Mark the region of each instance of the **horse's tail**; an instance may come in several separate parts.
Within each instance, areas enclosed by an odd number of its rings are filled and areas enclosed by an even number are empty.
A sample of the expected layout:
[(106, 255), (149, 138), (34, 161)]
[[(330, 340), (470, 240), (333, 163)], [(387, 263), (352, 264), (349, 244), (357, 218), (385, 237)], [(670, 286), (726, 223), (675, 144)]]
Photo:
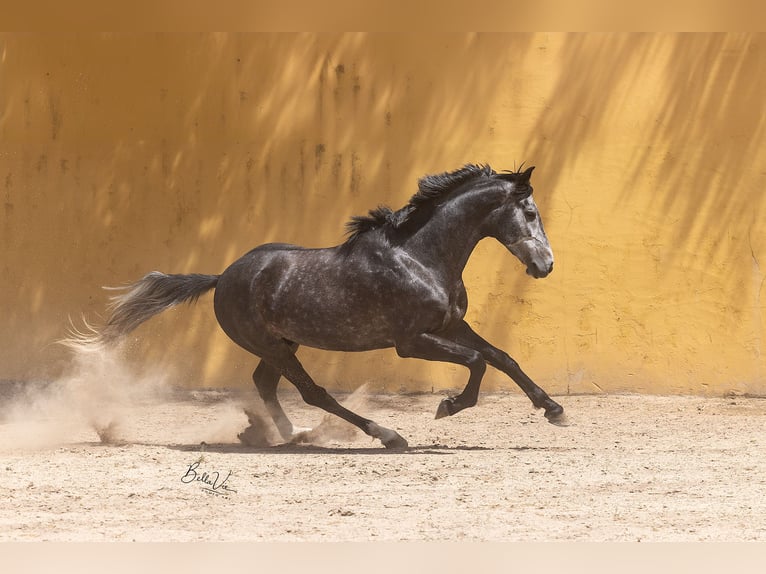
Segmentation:
[(74, 330), (70, 337), (61, 342), (71, 347), (100, 346), (114, 343), (132, 331), (145, 321), (167, 309), (184, 302), (194, 303), (203, 294), (217, 286), (219, 275), (185, 274), (168, 275), (154, 270), (132, 285), (107, 289), (125, 292), (112, 297), (109, 307), (110, 315), (104, 326), (98, 329), (86, 325), (90, 333), (84, 333)]

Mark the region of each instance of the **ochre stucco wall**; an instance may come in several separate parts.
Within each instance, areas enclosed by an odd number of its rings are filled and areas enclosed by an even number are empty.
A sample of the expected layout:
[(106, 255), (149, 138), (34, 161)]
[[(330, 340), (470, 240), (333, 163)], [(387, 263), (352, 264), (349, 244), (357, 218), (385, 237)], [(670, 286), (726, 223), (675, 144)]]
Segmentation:
[[(533, 163), (536, 195), (556, 257), (556, 270), (547, 280), (530, 280), (520, 263), (493, 240), (482, 241), (464, 273), (471, 305), (468, 318), (481, 334), (508, 350), (541, 385), (553, 393), (619, 391), (721, 394), (730, 391), (765, 394), (763, 283), (766, 278), (766, 148), (763, 144), (766, 91), (766, 35), (550, 35), (178, 34), (174, 35), (0, 36), (0, 379), (51, 378), (66, 370), (68, 355), (52, 341), (65, 335), (69, 316), (97, 319), (107, 300), (100, 286), (128, 283), (148, 271), (217, 273), (252, 246), (274, 240), (320, 247), (341, 242), (345, 220), (383, 202), (399, 208), (414, 191), (420, 175), (454, 169), (467, 162), (488, 162), (498, 170)], [(138, 363), (165, 366), (178, 382), (194, 386), (247, 385), (255, 362), (217, 330), (209, 294), (196, 305), (169, 312), (137, 330), (129, 355)], [(461, 367), (398, 359), (393, 351), (347, 354), (300, 350), (300, 357), (319, 383), (331, 388), (352, 388), (370, 380), (373, 390), (422, 390), (462, 386), (467, 375)], [(516, 388), (500, 374), (488, 371), (486, 389)]]

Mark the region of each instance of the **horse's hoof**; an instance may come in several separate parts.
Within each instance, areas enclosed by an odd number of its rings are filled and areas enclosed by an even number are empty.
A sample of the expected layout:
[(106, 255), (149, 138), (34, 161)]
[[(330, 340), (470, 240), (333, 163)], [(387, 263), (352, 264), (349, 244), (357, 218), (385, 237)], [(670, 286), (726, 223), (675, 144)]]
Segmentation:
[(450, 398), (446, 398), (441, 401), (438, 407), (436, 412), (435, 419), (443, 418), (454, 414), (454, 409), (452, 400)]
[(549, 423), (558, 426), (563, 427), (567, 427), (571, 424), (568, 418), (565, 413), (562, 411), (558, 413), (553, 413), (550, 415), (546, 412), (545, 416)]
[(402, 449), (408, 447), (408, 442), (402, 437), (396, 433), (393, 433), (396, 435), (386, 441), (382, 441), (385, 447), (391, 449)]
[(292, 433), (287, 441), (288, 443), (293, 444), (304, 444), (311, 443), (312, 438), (311, 434), (312, 428), (298, 428), (294, 427)]

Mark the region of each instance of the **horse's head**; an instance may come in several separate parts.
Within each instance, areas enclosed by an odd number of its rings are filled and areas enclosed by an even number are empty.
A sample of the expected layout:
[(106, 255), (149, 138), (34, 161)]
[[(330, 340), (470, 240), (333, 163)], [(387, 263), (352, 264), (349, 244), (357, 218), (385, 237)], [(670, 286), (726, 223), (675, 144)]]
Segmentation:
[(503, 198), (501, 206), (493, 211), (488, 220), (487, 234), (497, 239), (527, 267), (526, 273), (535, 278), (544, 278), (552, 271), (554, 258), (552, 250), (544, 230), (540, 215), (532, 196), (532, 189), (530, 179), (534, 166), (522, 172), (500, 173), (493, 176), (503, 188)]

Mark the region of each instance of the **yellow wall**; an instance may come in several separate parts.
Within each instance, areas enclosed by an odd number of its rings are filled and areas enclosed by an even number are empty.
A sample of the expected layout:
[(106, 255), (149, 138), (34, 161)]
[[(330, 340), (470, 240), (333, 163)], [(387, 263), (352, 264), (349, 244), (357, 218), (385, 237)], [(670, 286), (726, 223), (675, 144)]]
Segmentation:
[[(469, 319), (483, 335), (509, 351), (541, 385), (553, 393), (623, 391), (719, 394), (730, 391), (766, 394), (763, 351), (764, 307), (761, 298), (766, 271), (766, 155), (763, 104), (766, 99), (766, 35), (457, 35), (271, 34), (241, 35), (172, 35), (0, 36), (0, 325), (0, 380), (55, 376), (66, 368), (67, 353), (51, 342), (65, 334), (68, 316), (103, 314), (106, 296), (99, 286), (127, 283), (149, 271), (218, 273), (250, 247), (273, 240), (321, 247), (342, 241), (345, 220), (383, 202), (399, 208), (414, 191), (420, 175), (454, 169), (467, 162), (488, 162), (498, 169), (533, 163), (536, 195), (556, 257), (556, 270), (547, 280), (530, 280), (520, 263), (491, 239), (480, 244), (465, 273), (470, 302)], [(234, 346), (216, 327), (209, 295), (194, 308), (182, 307), (139, 328), (130, 355), (138, 362), (166, 365), (181, 383), (206, 386), (247, 384), (256, 360)], [(332, 388), (352, 388), (365, 381), (390, 392), (463, 386), (464, 369), (397, 358), (391, 350), (357, 355), (301, 350), (299, 355), (318, 382)], [(488, 371), (486, 389), (515, 388), (501, 375)]]

